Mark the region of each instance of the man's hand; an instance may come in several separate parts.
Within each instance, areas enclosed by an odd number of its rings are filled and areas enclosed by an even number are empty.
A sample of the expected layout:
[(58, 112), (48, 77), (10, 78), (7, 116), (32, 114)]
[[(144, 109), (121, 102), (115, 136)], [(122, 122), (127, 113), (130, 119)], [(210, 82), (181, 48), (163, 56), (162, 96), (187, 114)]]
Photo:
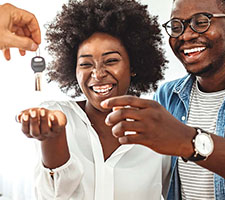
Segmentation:
[[(119, 97), (111, 98), (106, 100), (101, 103), (102, 107), (106, 109), (111, 109), (114, 107), (120, 107), (120, 109), (114, 109), (114, 111), (108, 115), (105, 121), (107, 125), (112, 126), (112, 134), (119, 139), (120, 144), (141, 144), (146, 146), (159, 153), (170, 155), (177, 155), (185, 157), (189, 157), (193, 152), (193, 147), (191, 141), (195, 134), (195, 129), (191, 127), (187, 126), (183, 124), (171, 115), (165, 108), (155, 101), (143, 99), (132, 96), (121, 96)], [(123, 134), (127, 131), (135, 131), (136, 134), (127, 135)], [(134, 119), (128, 121), (125, 119)]]
[(0, 49), (3, 50), (4, 55), (7, 60), (10, 60), (10, 48), (15, 47), (19, 49), (21, 56), (25, 55), (25, 50), (35, 51), (38, 47), (38, 46), (41, 42), (41, 35), (39, 25), (37, 20), (35, 16), (27, 11), (18, 8), (12, 5), (7, 3), (8, 4), (0, 5)]

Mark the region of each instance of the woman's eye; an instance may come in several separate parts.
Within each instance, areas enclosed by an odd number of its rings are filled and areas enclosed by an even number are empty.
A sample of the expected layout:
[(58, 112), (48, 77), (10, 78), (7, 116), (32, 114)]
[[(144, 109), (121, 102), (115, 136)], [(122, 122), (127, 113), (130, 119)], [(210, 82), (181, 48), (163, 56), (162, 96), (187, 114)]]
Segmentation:
[(93, 65), (90, 63), (80, 63), (80, 67), (87, 68), (87, 67), (91, 67)]
[(109, 59), (105, 61), (105, 64), (110, 65), (112, 65), (118, 62), (120, 60), (113, 58), (111, 59)]

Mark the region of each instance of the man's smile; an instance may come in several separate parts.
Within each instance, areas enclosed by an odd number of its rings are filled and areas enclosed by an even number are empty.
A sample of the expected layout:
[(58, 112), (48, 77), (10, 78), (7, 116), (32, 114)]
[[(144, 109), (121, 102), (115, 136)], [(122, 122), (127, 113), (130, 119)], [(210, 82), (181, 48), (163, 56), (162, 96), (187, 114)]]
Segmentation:
[(206, 47), (193, 47), (195, 48), (185, 49), (183, 51), (185, 56), (192, 56), (200, 53), (206, 49)]
[(190, 47), (185, 47), (181, 48), (179, 52), (180, 52), (182, 58), (185, 63), (194, 63), (198, 62), (200, 58), (204, 55), (203, 52), (204, 52), (208, 49), (207, 48), (206, 46), (194, 46)]

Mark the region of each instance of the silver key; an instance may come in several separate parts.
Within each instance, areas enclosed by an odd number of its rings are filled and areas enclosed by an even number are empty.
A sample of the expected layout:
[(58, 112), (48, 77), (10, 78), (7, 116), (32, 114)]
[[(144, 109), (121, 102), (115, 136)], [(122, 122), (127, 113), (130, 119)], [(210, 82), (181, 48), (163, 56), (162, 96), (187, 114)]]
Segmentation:
[(45, 67), (45, 59), (43, 57), (39, 56), (36, 56), (32, 58), (31, 62), (31, 66), (35, 74), (35, 91), (41, 91), (41, 86), (42, 72), (44, 71)]

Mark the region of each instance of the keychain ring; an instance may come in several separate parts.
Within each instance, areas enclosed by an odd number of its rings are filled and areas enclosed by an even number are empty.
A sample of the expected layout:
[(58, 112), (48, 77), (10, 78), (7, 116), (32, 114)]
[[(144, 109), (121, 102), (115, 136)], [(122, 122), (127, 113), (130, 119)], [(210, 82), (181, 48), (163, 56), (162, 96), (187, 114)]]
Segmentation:
[[(36, 55), (36, 56), (40, 56), (40, 47), (37, 47), (39, 48), (35, 51)], [(38, 51), (38, 55), (37, 53)]]

